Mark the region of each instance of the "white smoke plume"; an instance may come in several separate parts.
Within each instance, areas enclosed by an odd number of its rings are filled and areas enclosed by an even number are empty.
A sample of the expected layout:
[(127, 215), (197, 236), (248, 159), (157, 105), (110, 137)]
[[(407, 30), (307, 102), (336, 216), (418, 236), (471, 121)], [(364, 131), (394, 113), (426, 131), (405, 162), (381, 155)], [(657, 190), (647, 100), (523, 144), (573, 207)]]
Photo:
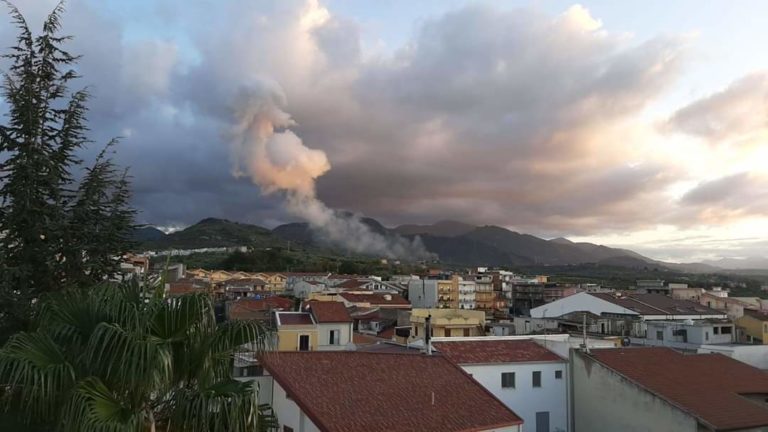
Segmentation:
[(250, 176), (265, 194), (284, 192), (286, 208), (289, 212), (307, 221), (313, 230), (330, 243), (340, 245), (353, 252), (395, 258), (417, 259), (431, 257), (418, 238), (412, 241), (395, 235), (383, 235), (373, 231), (355, 215), (342, 216), (328, 207), (316, 197), (315, 180), (332, 168), (324, 151), (307, 148), (301, 140), (290, 128), (295, 124), (290, 115), (283, 110), (286, 104), (285, 95), (278, 85), (263, 82), (254, 85), (242, 87), (235, 98), (233, 106), (235, 124), (231, 132), (234, 172), (236, 176)]

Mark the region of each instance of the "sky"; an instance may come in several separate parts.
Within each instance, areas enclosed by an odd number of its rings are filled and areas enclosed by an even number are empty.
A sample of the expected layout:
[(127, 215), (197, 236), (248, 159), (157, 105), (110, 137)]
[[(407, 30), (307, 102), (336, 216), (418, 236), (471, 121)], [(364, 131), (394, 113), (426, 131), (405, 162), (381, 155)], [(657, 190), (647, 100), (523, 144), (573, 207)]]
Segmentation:
[[(242, 162), (232, 147), (233, 102), (243, 87), (267, 84), (281, 95), (281, 110), (292, 117), (292, 130), (306, 147), (324, 152), (330, 167), (317, 178), (316, 196), (330, 207), (372, 216), (388, 226), (452, 219), (478, 224), (493, 224), (546, 238), (561, 237), (628, 248), (658, 259), (687, 262), (725, 257), (765, 256), (768, 245), (768, 57), (767, 2), (653, 1), (464, 1), (242, 0), (216, 1), (146, 0), (120, 1), (70, 0), (62, 21), (64, 32), (75, 37), (66, 47), (81, 57), (79, 85), (91, 89), (90, 124), (94, 144), (83, 156), (92, 158), (111, 137), (121, 136), (115, 160), (130, 168), (139, 222), (179, 228), (206, 217), (221, 217), (270, 227), (297, 219), (286, 208), (281, 193), (259, 188), (248, 176), (235, 175)], [(34, 30), (38, 30), (46, 13), (56, 5), (52, 0), (15, 0)], [(0, 47), (12, 46), (15, 33), (7, 18), (0, 18)]]

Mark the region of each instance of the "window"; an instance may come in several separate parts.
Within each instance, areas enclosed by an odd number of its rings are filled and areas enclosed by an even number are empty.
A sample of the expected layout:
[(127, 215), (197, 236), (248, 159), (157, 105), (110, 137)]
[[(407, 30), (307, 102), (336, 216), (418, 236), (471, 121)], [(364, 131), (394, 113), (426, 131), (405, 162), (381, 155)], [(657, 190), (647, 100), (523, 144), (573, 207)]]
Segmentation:
[(338, 330), (330, 330), (329, 333), (329, 345), (336, 345), (340, 344), (340, 337), (339, 335), (340, 331)]
[(263, 376), (263, 367), (259, 365), (255, 365), (253, 366), (249, 366), (237, 368), (237, 376), (242, 377), (246, 377)]
[(501, 375), (502, 384), (502, 388), (515, 388), (515, 373), (513, 372), (503, 372)]
[(723, 334), (732, 334), (732, 327), (728, 326), (723, 326), (721, 332)]
[(720, 334), (720, 327), (713, 327), (713, 334), (717, 335)]
[(469, 337), (470, 335), (470, 329), (468, 328), (464, 328), (463, 331), (463, 336), (465, 337)]
[(657, 330), (656, 333), (656, 339), (659, 340), (663, 340), (663, 330)]
[(705, 340), (708, 341), (709, 339), (709, 332), (705, 332)]
[(555, 379), (562, 379), (562, 370), (556, 370), (555, 373)]
[(299, 351), (309, 351), (310, 345), (310, 336), (308, 335), (299, 335)]
[(532, 387), (536, 388), (537, 387), (541, 387), (541, 372), (539, 371), (536, 371), (532, 372)]
[(418, 336), (418, 326), (414, 326), (414, 336)]

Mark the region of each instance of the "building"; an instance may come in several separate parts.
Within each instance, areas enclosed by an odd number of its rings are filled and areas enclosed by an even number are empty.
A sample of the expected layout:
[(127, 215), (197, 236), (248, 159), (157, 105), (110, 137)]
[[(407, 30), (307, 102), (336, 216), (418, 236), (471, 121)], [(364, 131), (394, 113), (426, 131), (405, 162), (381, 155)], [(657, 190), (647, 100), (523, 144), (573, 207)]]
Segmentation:
[(459, 309), (469, 309), (471, 310), (476, 308), (476, 290), (477, 286), (474, 280), (465, 280), (464, 278), (457, 276), (453, 276), (453, 282), (457, 287)]
[(456, 309), (414, 309), (411, 313), (410, 321), (411, 327), (410, 339), (423, 339), (425, 335), (425, 319), (430, 316), (430, 324), (433, 337), (458, 337), (481, 336), (485, 335), (486, 316), (484, 311), (476, 311)]
[(679, 348), (687, 348), (685, 344), (696, 345), (723, 344), (729, 344), (735, 342), (736, 338), (736, 333), (734, 324), (726, 320), (701, 320), (697, 321), (689, 320), (683, 321), (651, 321), (647, 322), (647, 334), (646, 338), (649, 343), (653, 345), (665, 345), (680, 344)]
[(750, 309), (744, 309), (743, 315), (735, 320), (735, 323), (738, 328), (738, 338), (739, 342), (754, 344), (764, 344), (768, 345), (768, 313)]
[(602, 334), (642, 337), (646, 337), (646, 322), (651, 321), (674, 321), (720, 319), (727, 319), (727, 314), (687, 300), (676, 300), (662, 294), (643, 294), (617, 291), (610, 293), (578, 293), (531, 310), (531, 318), (556, 318), (565, 317), (571, 319), (575, 315), (587, 312), (599, 318), (599, 326), (596, 331)]
[(719, 354), (683, 354), (670, 348), (656, 347), (595, 349), (588, 353), (578, 350), (571, 350), (571, 365), (575, 431), (613, 431), (684, 432), (724, 431), (758, 431), (768, 429), (768, 375), (756, 368)]
[(281, 431), (306, 431), (343, 432), (358, 431), (381, 432), (430, 431), (475, 431), (520, 432), (523, 420), (462, 370), (441, 356), (355, 352), (315, 352), (311, 353), (283, 353), (265, 356), (262, 360), (266, 373), (273, 378), (271, 405), (280, 423)]
[(211, 285), (207, 280), (194, 278), (185, 278), (166, 283), (165, 288), (166, 295), (173, 297), (187, 294), (200, 293), (210, 293), (211, 289)]
[(326, 284), (322, 282), (313, 280), (299, 280), (294, 282), (292, 286), (292, 292), (294, 296), (301, 299), (305, 299), (310, 298), (312, 293), (316, 293), (321, 292), (326, 290)]
[(303, 306), (303, 310), (310, 312), (313, 316), (317, 324), (318, 338), (318, 343), (317, 350), (341, 350), (351, 348), (353, 321), (347, 309), (342, 303), (336, 302), (326, 302), (310, 301)]
[(495, 308), (495, 296), (493, 284), (493, 277), (489, 274), (475, 274), (466, 277), (472, 279), (475, 284), (475, 309), (483, 310), (492, 313)]
[(533, 340), (525, 339), (482, 337), (484, 338), (456, 338), (434, 339), (432, 346), (449, 360), (458, 365), (524, 420), (525, 430), (536, 431), (567, 431), (570, 423), (569, 416), (568, 387), (569, 378), (567, 361)]
[(259, 273), (255, 276), (260, 278), (266, 282), (266, 290), (277, 294), (281, 293), (286, 290), (287, 277), (281, 273)]
[(453, 281), (449, 279), (447, 280), (441, 279), (437, 280), (438, 300), (437, 308), (448, 308), (457, 309), (459, 308), (458, 291), (458, 284), (454, 285)]
[(411, 280), (408, 285), (408, 298), (412, 306), (416, 308), (438, 308), (439, 298), (443, 296), (439, 293), (438, 280), (431, 280), (423, 279), (421, 280)]
[(412, 308), (410, 302), (398, 294), (385, 293), (366, 291), (356, 291), (354, 292), (342, 292), (337, 295), (337, 300), (343, 302), (348, 307), (356, 306), (357, 307), (365, 307), (369, 308), (376, 307), (384, 309), (388, 308), (395, 309), (402, 309), (407, 310)]
[(225, 297), (229, 299), (248, 298), (255, 298), (258, 296), (262, 296), (267, 292), (266, 288), (267, 284), (264, 280), (254, 277), (239, 277), (235, 278), (231, 278), (221, 282), (220, 285), (223, 289)]
[(242, 298), (232, 301), (226, 302), (226, 316), (228, 320), (255, 320), (267, 323), (271, 323), (274, 315), (273, 311), (289, 311), (293, 310), (294, 302), (290, 299), (283, 297), (275, 296), (272, 296), (259, 299), (251, 298)]
[(664, 280), (636, 280), (636, 289), (638, 293), (651, 294), (657, 294), (668, 295), (670, 292), (670, 287), (666, 285)]
[(276, 345), (278, 351), (329, 351), (353, 349), (352, 343), (353, 321), (346, 308), (341, 302), (327, 302), (311, 301), (302, 306), (302, 312), (275, 312), (275, 319), (277, 334), (277, 341)]

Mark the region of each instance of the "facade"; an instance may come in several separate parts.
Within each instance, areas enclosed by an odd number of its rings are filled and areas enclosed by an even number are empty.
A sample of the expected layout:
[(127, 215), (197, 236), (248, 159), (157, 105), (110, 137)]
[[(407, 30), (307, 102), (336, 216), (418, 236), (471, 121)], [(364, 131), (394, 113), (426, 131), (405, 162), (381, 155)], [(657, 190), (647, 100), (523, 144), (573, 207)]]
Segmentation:
[(313, 315), (307, 312), (275, 312), (276, 338), (276, 351), (310, 351), (318, 349), (318, 327)]
[(647, 324), (647, 335), (646, 339), (650, 342), (660, 345), (670, 342), (677, 343), (701, 345), (712, 344), (728, 344), (736, 341), (736, 333), (734, 324), (723, 320), (708, 320), (696, 321), (690, 320), (688, 321), (649, 321)]
[(360, 431), (377, 432), (434, 431), (448, 432), (471, 431), (521, 432), (523, 420), (463, 371), (441, 356), (363, 352), (315, 352), (311, 353), (283, 353), (263, 358), (265, 372), (273, 378), (271, 405), (280, 423), (280, 431), (308, 432), (313, 431), (336, 432)]
[(768, 314), (764, 312), (749, 309), (745, 309), (743, 315), (735, 320), (735, 323), (738, 328), (739, 334), (739, 342), (754, 344), (761, 344), (768, 345)]
[(425, 321), (428, 316), (431, 317), (430, 324), (433, 337), (458, 337), (481, 336), (485, 335), (485, 327), (486, 321), (485, 312), (481, 311), (476, 311), (456, 309), (415, 309), (411, 311), (410, 323), (411, 325), (411, 331), (410, 336), (411, 340), (423, 339), (426, 333), (425, 328)]
[(411, 280), (408, 285), (408, 298), (412, 306), (416, 308), (434, 308), (438, 307), (438, 301), (440, 297), (437, 280)]
[(255, 276), (260, 278), (266, 282), (266, 290), (270, 291), (274, 293), (282, 293), (286, 288), (287, 277), (281, 273), (259, 273)]
[(459, 308), (458, 294), (458, 285), (454, 286), (453, 280), (437, 280), (438, 298), (438, 308), (457, 309)]
[(589, 353), (572, 349), (570, 358), (572, 378), (575, 431), (701, 432), (710, 431), (759, 431), (768, 429), (768, 404), (764, 401), (768, 393), (768, 376), (761, 370), (719, 354), (683, 354), (669, 348), (637, 348), (599, 349)]
[(303, 309), (311, 313), (317, 324), (317, 343), (316, 350), (321, 351), (331, 351), (352, 349), (353, 320), (347, 310), (342, 303), (336, 302), (323, 302), (311, 301), (306, 304)]
[(471, 310), (476, 309), (476, 284), (474, 280), (465, 280), (464, 278), (454, 275), (453, 282), (457, 287), (459, 309), (467, 309)]
[(352, 349), (352, 318), (342, 303), (336, 302), (324, 302), (310, 301), (302, 307), (302, 312), (275, 312), (276, 338), (277, 351), (332, 351)]
[(495, 302), (495, 296), (493, 286), (493, 277), (489, 274), (478, 274), (469, 276), (467, 277), (473, 279), (475, 283), (475, 308), (483, 311), (491, 312), (494, 310)]
[(451, 361), (458, 365), (489, 391), (523, 419), (526, 431), (546, 432), (555, 431), (569, 431), (568, 368), (566, 360), (532, 340), (509, 338), (487, 338), (450, 338), (433, 340), (434, 348)]
[(676, 300), (660, 294), (642, 294), (623, 292), (601, 293), (593, 293), (581, 292), (530, 310), (532, 318), (559, 318), (563, 317), (568, 319), (585, 312), (599, 319), (597, 332), (607, 335), (646, 337), (646, 324), (650, 321), (675, 321), (719, 319), (729, 318), (725, 312), (712, 309), (691, 301), (683, 300)]
[(311, 280), (300, 280), (293, 283), (292, 288), (292, 292), (295, 297), (302, 299), (306, 299), (310, 298), (312, 293), (315, 293), (323, 291), (326, 289), (325, 283), (317, 281)]
[(670, 287), (666, 285), (664, 280), (636, 280), (636, 288), (637, 292), (641, 293), (650, 294), (659, 294), (668, 295), (670, 292)]
[(258, 296), (262, 296), (269, 291), (266, 290), (267, 283), (262, 279), (254, 277), (235, 277), (219, 282), (223, 289), (225, 297), (229, 299), (248, 298), (255, 298)]

